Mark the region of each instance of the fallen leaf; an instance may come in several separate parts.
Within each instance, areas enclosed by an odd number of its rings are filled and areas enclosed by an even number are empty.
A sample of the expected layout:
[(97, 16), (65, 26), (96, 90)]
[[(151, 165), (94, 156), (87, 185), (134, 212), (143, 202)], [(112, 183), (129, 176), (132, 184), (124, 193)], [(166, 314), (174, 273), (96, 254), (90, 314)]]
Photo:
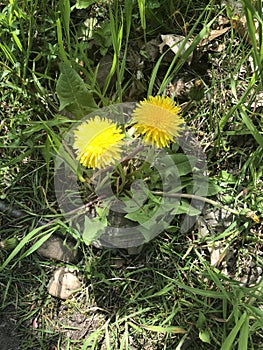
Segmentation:
[[(163, 51), (163, 47), (166, 45), (169, 46), (174, 53), (176, 56), (181, 48), (181, 53), (180, 51), (181, 56), (183, 55), (190, 46), (193, 40), (189, 39), (186, 43), (185, 40), (186, 38), (183, 36), (171, 34), (167, 34), (165, 35), (161, 35), (162, 42), (159, 46), (160, 53), (164, 52)], [(189, 65), (191, 64), (193, 56), (193, 52), (187, 57), (186, 61)]]
[(198, 46), (201, 47), (208, 46), (211, 42), (212, 41), (217, 38), (221, 36), (227, 32), (231, 27), (227, 27), (217, 30), (211, 30), (208, 37), (203, 39), (199, 44)]
[[(252, 45), (252, 42), (250, 37), (248, 33), (247, 23), (246, 16), (242, 16), (236, 15), (233, 20), (233, 27), (238, 33), (248, 44)], [(254, 20), (255, 32), (257, 43), (259, 46), (259, 37), (258, 30), (259, 25), (257, 20)]]

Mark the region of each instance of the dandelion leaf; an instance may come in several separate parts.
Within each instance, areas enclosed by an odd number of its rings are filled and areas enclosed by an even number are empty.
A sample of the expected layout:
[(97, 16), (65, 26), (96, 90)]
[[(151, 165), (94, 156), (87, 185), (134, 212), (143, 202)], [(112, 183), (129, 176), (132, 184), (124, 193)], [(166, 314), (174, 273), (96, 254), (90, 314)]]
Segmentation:
[(87, 216), (85, 216), (84, 229), (82, 235), (83, 241), (84, 239), (85, 244), (89, 245), (90, 244), (95, 240), (99, 238), (104, 232), (107, 224), (103, 223), (99, 221), (92, 220)]
[(92, 95), (81, 78), (78, 74), (73, 68), (63, 62), (60, 66), (61, 73), (59, 78), (57, 84), (56, 88), (60, 103), (59, 111), (65, 109), (72, 113), (76, 119), (80, 119), (86, 115), (97, 109), (97, 106), (94, 99)]

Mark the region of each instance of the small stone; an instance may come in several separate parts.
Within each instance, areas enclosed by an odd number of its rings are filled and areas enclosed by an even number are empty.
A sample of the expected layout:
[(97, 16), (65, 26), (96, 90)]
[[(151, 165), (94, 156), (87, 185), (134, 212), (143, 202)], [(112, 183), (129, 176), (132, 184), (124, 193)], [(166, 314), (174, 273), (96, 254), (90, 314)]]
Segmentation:
[(65, 243), (62, 238), (61, 238), (57, 236), (52, 236), (46, 240), (37, 250), (37, 253), (41, 256), (49, 259), (53, 259), (65, 262), (73, 262), (76, 260), (77, 254), (77, 249), (74, 248), (74, 243), (70, 242)]
[(49, 294), (55, 297), (57, 297), (64, 300), (71, 296), (73, 293), (81, 287), (81, 284), (79, 280), (73, 273), (69, 272), (67, 268), (63, 267), (61, 267), (54, 272), (54, 275), (49, 282), (47, 288)]

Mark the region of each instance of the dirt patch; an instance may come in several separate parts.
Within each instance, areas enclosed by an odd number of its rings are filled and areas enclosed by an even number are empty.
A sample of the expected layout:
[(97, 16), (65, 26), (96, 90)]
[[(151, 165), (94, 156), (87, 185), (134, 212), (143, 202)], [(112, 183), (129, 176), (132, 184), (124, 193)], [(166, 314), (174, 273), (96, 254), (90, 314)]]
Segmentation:
[(16, 320), (12, 317), (13, 311), (11, 308), (6, 308), (5, 310), (0, 313), (0, 338), (1, 350), (16, 350), (20, 349), (20, 340), (17, 334), (16, 333)]

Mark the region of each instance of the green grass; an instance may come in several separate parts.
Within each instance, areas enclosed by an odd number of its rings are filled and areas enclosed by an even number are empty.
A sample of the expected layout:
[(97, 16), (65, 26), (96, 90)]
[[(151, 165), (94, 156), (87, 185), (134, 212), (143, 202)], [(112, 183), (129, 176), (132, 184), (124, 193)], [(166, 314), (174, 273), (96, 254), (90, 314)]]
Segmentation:
[[(180, 6), (169, 0), (143, 1), (96, 1), (85, 9), (85, 1), (77, 1), (77, 8), (73, 8), (70, 1), (51, 1), (14, 0), (0, 6), (0, 89), (0, 151), (0, 198), (7, 204), (7, 211), (0, 213), (0, 318), (15, 319), (14, 331), (21, 344), (21, 349), (81, 349), (151, 349), (155, 350), (206, 349), (222, 349), (255, 350), (263, 348), (262, 293), (262, 227), (263, 207), (262, 156), (263, 152), (262, 119), (262, 1), (242, 1), (250, 39), (250, 44), (233, 28), (231, 22), (237, 10), (221, 8), (216, 1), (182, 1)], [(202, 236), (196, 226), (184, 234), (180, 230), (182, 216), (176, 218), (173, 229), (165, 231), (145, 246), (140, 254), (133, 256), (122, 250), (95, 249), (79, 240), (80, 259), (77, 264), (66, 264), (77, 272), (82, 282), (82, 289), (68, 300), (63, 301), (50, 296), (45, 289), (55, 268), (65, 265), (61, 262), (45, 260), (36, 254), (35, 249), (57, 230), (64, 237), (78, 237), (65, 222), (59, 210), (54, 191), (54, 157), (63, 133), (73, 124), (72, 112), (76, 111), (76, 105), (71, 104), (70, 96), (65, 96), (67, 111), (59, 111), (58, 82), (61, 72), (59, 66), (62, 62), (71, 64), (76, 86), (85, 89), (85, 101), (77, 98), (81, 117), (94, 108), (107, 106), (119, 102), (137, 101), (151, 94), (172, 94), (168, 87), (179, 76), (189, 74), (192, 81), (201, 80), (204, 91), (202, 99), (175, 97), (183, 108), (183, 116), (205, 151), (209, 175), (222, 190), (212, 198), (240, 213), (231, 217), (231, 226), (216, 228), (208, 225), (208, 235)], [(144, 46), (161, 33), (182, 35), (195, 38), (186, 53), (171, 56), (169, 47), (152, 59)], [(200, 63), (195, 61), (189, 66), (185, 63), (211, 28), (216, 28), (219, 15), (230, 17), (229, 31), (217, 39), (224, 47), (221, 51), (205, 50)], [(102, 83), (98, 81), (101, 59), (107, 55), (111, 58), (110, 65), (102, 73), (105, 78)], [(3, 246), (5, 240), (14, 238), (19, 243), (14, 247)], [(215, 265), (211, 264), (211, 257), (219, 246), (220, 254)], [(24, 212), (23, 216), (13, 217), (11, 211), (17, 209)], [(252, 20), (258, 20), (259, 26), (256, 32)], [(38, 227), (44, 219), (46, 226)], [(206, 212), (215, 208), (207, 206)], [(261, 220), (258, 224), (255, 215)]]

